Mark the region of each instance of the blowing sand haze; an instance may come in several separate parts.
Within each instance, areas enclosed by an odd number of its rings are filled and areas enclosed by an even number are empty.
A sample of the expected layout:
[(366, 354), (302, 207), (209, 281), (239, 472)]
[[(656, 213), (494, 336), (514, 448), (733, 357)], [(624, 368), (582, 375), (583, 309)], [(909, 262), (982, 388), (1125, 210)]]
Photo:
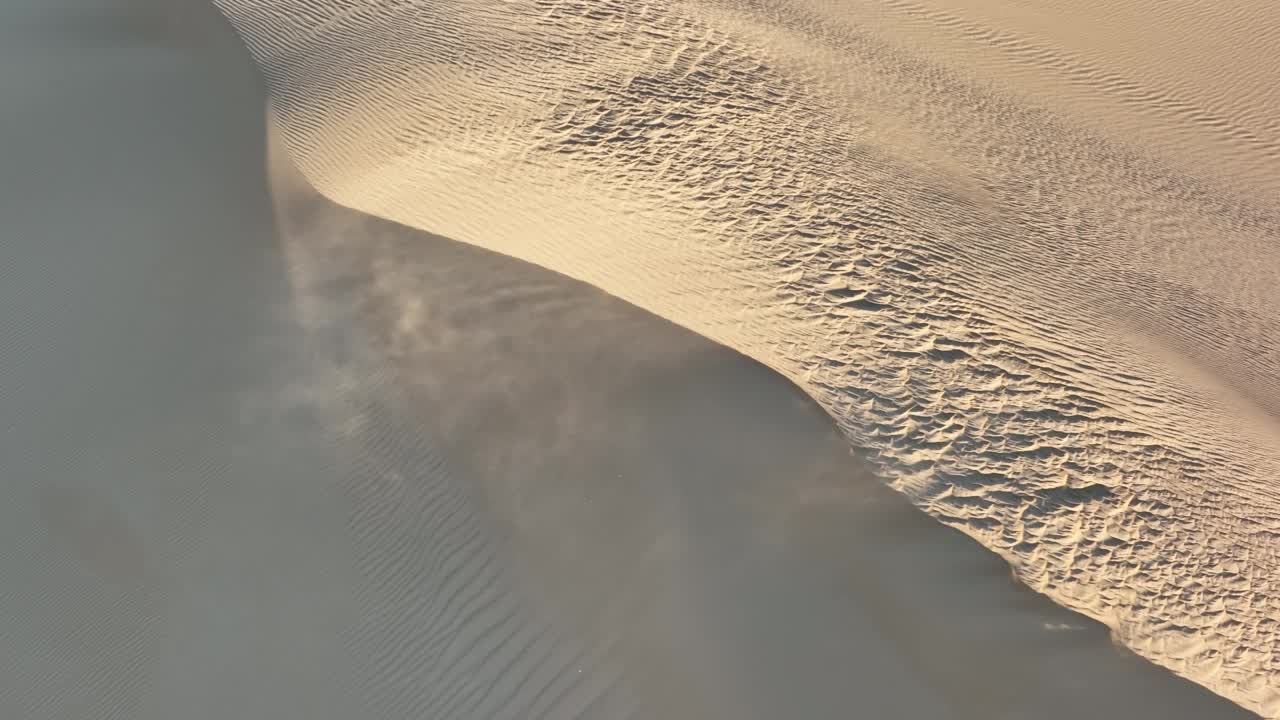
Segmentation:
[(928, 1), (668, 0), (662, 2), (217, 0), (265, 71), (288, 147), (309, 182), (341, 204), (562, 271), (746, 354), (794, 381), (829, 413), (852, 444), (867, 449), (880, 476), (923, 509), (1002, 555), (1030, 587), (1109, 625), (1119, 643), (1266, 716), (1280, 716), (1280, 587), (1276, 550), (1280, 537), (1280, 334), (1280, 214), (1276, 205), (1280, 7), (1272, 3)]

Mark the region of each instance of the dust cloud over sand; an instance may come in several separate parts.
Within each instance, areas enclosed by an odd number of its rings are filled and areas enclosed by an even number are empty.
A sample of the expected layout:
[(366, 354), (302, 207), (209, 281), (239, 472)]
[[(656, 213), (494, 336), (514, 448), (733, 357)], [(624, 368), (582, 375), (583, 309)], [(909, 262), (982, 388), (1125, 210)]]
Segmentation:
[(762, 0), (378, 2), (218, 0), (266, 73), (288, 145), (306, 177), (330, 198), (353, 208), (559, 270), (746, 354), (794, 381), (829, 413), (885, 480), (931, 514), (1002, 555), (1029, 586), (1102, 622), (1139, 654), (1267, 716), (1280, 716), (1279, 620), (1280, 464), (1280, 208), (1276, 207), (1279, 6), (1263, 2), (1074, 3), (959, 0)]

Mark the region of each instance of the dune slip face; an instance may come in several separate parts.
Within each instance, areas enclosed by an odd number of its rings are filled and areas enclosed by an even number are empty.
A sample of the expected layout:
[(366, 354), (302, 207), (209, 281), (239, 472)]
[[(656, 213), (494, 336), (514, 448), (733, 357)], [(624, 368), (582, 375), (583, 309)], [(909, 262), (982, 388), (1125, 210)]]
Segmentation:
[[(1025, 584), (1110, 626), (1117, 640), (1141, 655), (1268, 717), (1280, 717), (1280, 320), (1280, 210), (1275, 201), (1279, 59), (1257, 50), (1280, 32), (1280, 8), (1237, 1), (1207, 20), (1185, 3), (1122, 4), (996, 1), (622, 0), (217, 0), (265, 72), (286, 143), (307, 180), (338, 203), (561, 271), (742, 352), (785, 375), (815, 399), (891, 485), (939, 520), (959, 528), (1005, 558)], [(1207, 23), (1216, 38), (1198, 46), (1192, 29)]]

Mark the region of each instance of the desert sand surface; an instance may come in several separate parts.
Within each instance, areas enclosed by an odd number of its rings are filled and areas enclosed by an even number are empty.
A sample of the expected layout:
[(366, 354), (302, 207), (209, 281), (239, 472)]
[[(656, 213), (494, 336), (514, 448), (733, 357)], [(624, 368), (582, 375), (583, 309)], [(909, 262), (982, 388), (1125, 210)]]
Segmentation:
[[(365, 400), (363, 377), (393, 389), (410, 426), (430, 439), (453, 484), (467, 488), (516, 594), (578, 644), (588, 674), (606, 668), (616, 678), (603, 690), (591, 679), (574, 683), (548, 717), (799, 718), (1222, 718), (1254, 715), (1117, 647), (1107, 629), (1018, 585), (1005, 563), (960, 533), (940, 525), (875, 478), (813, 400), (768, 368), (583, 284), (536, 266), (338, 206), (316, 194), (287, 169), (276, 177), (286, 255), (309, 329), (366, 363), (343, 387)], [(361, 608), (381, 621), (368, 647), (394, 656), (407, 682), (394, 689), (371, 667), (369, 704), (395, 717), (518, 717), (544, 705), (518, 693), (501, 694), (506, 678), (545, 662), (535, 653), (512, 659), (528, 626), (508, 621), (494, 632), (492, 653), (468, 668), (482, 688), (469, 702), (441, 704), (440, 681), (421, 683), (431, 659), (416, 652), (454, 618), (424, 614), (433, 574), (413, 565), (410, 555), (441, 543), (421, 534), (431, 503), (417, 500), (411, 465), (374, 423), (357, 434), (368, 442), (367, 458), (397, 468), (384, 496), (368, 495), (396, 515), (367, 521), (369, 584), (391, 589)]]
[(761, 0), (380, 2), (376, 0), (218, 1), (263, 68), (289, 149), (310, 184), (342, 205), (561, 271), (746, 355), (790, 379), (825, 410), (881, 478), (930, 514), (1000, 554), (1028, 586), (1109, 626), (1117, 640), (1146, 658), (1268, 717), (1280, 716), (1280, 581), (1276, 565), (1280, 523), (1280, 321), (1280, 217), (1275, 199), (1279, 6), (1272, 3)]
[[(278, 81), (272, 109), (288, 143), (266, 137), (266, 88), (232, 28), (205, 2), (27, 1), (0, 9), (1, 115), (0, 212), (8, 240), (0, 245), (0, 703), (0, 718), (567, 718), (571, 717), (1232, 718), (1251, 712), (1133, 655), (1114, 639), (1162, 660), (1121, 632), (1062, 607), (1062, 585), (1017, 583), (1006, 561), (916, 507), (974, 534), (972, 526), (894, 478), (881, 443), (853, 444), (858, 416), (814, 390), (813, 378), (788, 377), (743, 354), (567, 276), (474, 245), (511, 243), (517, 219), (487, 208), (494, 240), (465, 244), (331, 202), (291, 167), (325, 178)], [(1268, 597), (1263, 560), (1225, 571), (1175, 610), (1202, 603), (1205, 616), (1226, 627), (1224, 603)], [(1239, 539), (1241, 516), (1200, 518), (1216, 531), (1189, 559)], [(695, 277), (703, 251), (690, 241), (683, 262), (649, 269), (654, 276)], [(588, 276), (595, 261), (566, 245), (563, 261), (571, 275)], [(1103, 574), (1095, 591), (1144, 590), (1145, 575), (1123, 584)], [(1250, 662), (1261, 622), (1241, 630), (1238, 657)], [(546, 225), (528, 224), (526, 241), (556, 250)], [(752, 326), (755, 310), (744, 305), (723, 327)], [(617, 233), (654, 220), (614, 215)], [(866, 356), (868, 379), (885, 371)]]

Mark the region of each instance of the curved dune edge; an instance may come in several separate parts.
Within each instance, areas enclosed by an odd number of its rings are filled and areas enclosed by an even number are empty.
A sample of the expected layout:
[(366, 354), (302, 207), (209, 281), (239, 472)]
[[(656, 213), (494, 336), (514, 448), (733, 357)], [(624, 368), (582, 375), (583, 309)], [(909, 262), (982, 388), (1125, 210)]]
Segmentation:
[(519, 257), (584, 280), (767, 364), (811, 393), (894, 486), (940, 520), (961, 529), (1007, 559), (1026, 584), (1111, 627), (1117, 639), (1143, 656), (1268, 717), (1280, 716), (1280, 602), (1275, 547), (1280, 531), (1277, 356), (1277, 213), (1166, 167), (1157, 158), (1081, 131), (1071, 118), (1015, 102), (964, 74), (878, 40), (873, 31), (831, 30), (813, 15), (783, 3), (433, 3), (254, 3), (219, 1), (265, 70), (288, 143), (304, 174), (327, 196), (350, 207)]

